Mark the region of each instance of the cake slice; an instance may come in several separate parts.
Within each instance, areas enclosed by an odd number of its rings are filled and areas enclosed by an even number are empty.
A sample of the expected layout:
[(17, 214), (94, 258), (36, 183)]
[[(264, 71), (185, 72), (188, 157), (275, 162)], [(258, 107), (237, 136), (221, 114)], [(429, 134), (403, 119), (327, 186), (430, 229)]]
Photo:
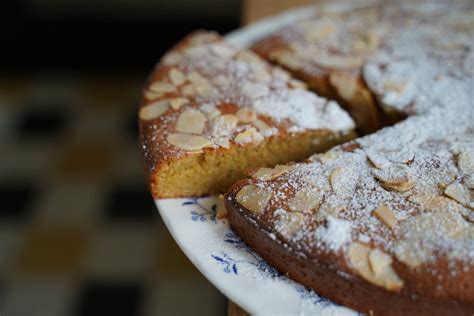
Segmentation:
[(353, 130), (355, 126), (349, 115), (335, 102), (322, 98), (307, 90), (302, 82), (294, 79), (284, 70), (270, 65), (251, 52), (234, 48), (215, 33), (201, 31), (191, 34), (164, 56), (152, 74), (146, 86), (139, 112), (141, 141), (151, 180), (151, 188), (154, 196), (160, 198), (195, 196), (224, 192), (233, 183), (243, 177), (249, 169), (302, 160), (314, 153), (324, 151), (355, 136)]

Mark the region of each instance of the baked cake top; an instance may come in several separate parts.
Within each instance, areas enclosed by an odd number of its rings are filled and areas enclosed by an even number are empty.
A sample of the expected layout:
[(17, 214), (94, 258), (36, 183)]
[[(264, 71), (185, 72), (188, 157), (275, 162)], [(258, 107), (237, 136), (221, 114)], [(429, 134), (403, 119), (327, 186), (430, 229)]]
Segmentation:
[[(241, 181), (230, 190), (226, 198), (246, 215), (249, 221), (254, 222), (267, 231), (273, 239), (282, 243), (291, 251), (310, 260), (315, 259), (340, 271), (342, 275), (355, 274), (380, 287), (389, 290), (441, 298), (452, 298), (474, 302), (474, 115), (473, 95), (474, 79), (474, 44), (472, 40), (474, 25), (473, 3), (417, 3), (415, 7), (390, 1), (386, 6), (376, 8), (381, 16), (393, 16), (383, 21), (386, 35), (378, 50), (365, 57), (360, 69), (369, 87), (383, 103), (413, 113), (408, 119), (394, 126), (335, 148), (324, 154), (313, 155), (306, 163), (258, 169), (250, 179)], [(300, 28), (300, 24), (283, 29), (280, 34), (291, 34)]]
[(163, 57), (152, 75), (144, 93), (144, 99), (139, 112), (143, 149), (149, 167), (152, 171), (159, 162), (204, 150), (223, 148), (227, 149), (232, 144), (239, 146), (250, 143), (258, 143), (267, 137), (278, 134), (303, 132), (309, 130), (326, 130), (337, 133), (346, 133), (354, 128), (354, 123), (347, 113), (342, 110), (336, 102), (322, 98), (307, 90), (302, 82), (291, 78), (286, 71), (269, 65), (252, 52), (239, 50), (226, 43), (215, 33), (201, 31), (190, 35)]
[[(254, 47), (259, 54), (303, 76), (314, 76), (329, 75), (329, 79), (344, 99), (350, 100), (358, 78), (361, 74), (369, 88), (377, 97), (382, 108), (411, 114), (416, 111), (413, 107), (413, 98), (417, 87), (416, 68), (424, 67), (414, 63), (412, 43), (417, 47), (431, 48), (430, 56), (441, 62), (449, 55), (451, 70), (462, 76), (466, 72), (472, 72), (473, 55), (472, 50), (472, 30), (474, 26), (472, 11), (472, 4), (467, 1), (442, 2), (428, 1), (367, 1), (323, 2), (316, 6), (313, 16), (283, 28), (257, 42)], [(464, 66), (454, 64), (463, 61), (466, 54), (471, 54)], [(409, 31), (399, 32), (398, 27)]]

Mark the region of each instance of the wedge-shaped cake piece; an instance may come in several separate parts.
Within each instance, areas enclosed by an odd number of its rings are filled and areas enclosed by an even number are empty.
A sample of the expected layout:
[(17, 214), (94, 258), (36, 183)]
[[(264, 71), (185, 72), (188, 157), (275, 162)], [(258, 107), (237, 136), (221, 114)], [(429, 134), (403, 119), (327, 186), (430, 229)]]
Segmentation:
[(294, 79), (285, 71), (270, 65), (252, 52), (237, 49), (228, 44), (217, 34), (209, 32), (196, 32), (187, 37), (163, 57), (152, 74), (145, 88), (143, 100), (139, 112), (142, 147), (151, 178), (151, 185), (154, 196), (162, 198), (203, 195), (223, 192), (233, 183), (244, 176), (248, 170), (264, 166), (271, 166), (292, 161), (301, 161), (316, 152), (324, 150), (354, 137), (354, 123), (348, 114), (341, 109), (337, 103), (320, 97), (304, 88), (302, 83)]

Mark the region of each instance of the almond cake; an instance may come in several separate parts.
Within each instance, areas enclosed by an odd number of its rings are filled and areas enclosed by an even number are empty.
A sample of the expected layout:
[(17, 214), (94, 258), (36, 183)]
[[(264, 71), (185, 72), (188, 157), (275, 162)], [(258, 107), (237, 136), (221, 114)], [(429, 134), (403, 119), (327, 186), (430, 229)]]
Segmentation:
[[(374, 7), (381, 15), (386, 34), (378, 48), (364, 62), (357, 71), (381, 108), (406, 113), (409, 117), (396, 125), (336, 147), (323, 154), (315, 154), (304, 162), (269, 168), (260, 168), (233, 186), (224, 196), (231, 226), (247, 244), (278, 270), (331, 300), (365, 313), (379, 315), (472, 315), (474, 311), (474, 70), (474, 13), (473, 2), (459, 2), (445, 3), (423, 2), (388, 2)], [(292, 50), (290, 55), (311, 72), (312, 65), (305, 64), (304, 59)], [(292, 34), (294, 27), (304, 29), (305, 23), (286, 27), (280, 34)], [(337, 7), (344, 17), (352, 5)], [(261, 39), (258, 49), (268, 39)], [(277, 62), (284, 64), (285, 60), (279, 57)], [(336, 27), (345, 23), (343, 18)], [(330, 19), (337, 19), (337, 12)]]
[[(254, 43), (251, 51), (234, 48), (215, 33), (201, 31), (191, 34), (164, 56), (150, 77), (139, 112), (143, 151), (150, 173), (152, 194), (159, 198), (205, 195), (227, 191), (224, 200), (230, 225), (249, 246), (279, 271), (335, 302), (368, 314), (385, 315), (473, 315), (474, 308), (474, 3), (470, 1), (368, 1), (328, 2), (316, 5), (313, 16), (286, 26)], [(363, 134), (375, 132), (355, 140), (355, 127)]]

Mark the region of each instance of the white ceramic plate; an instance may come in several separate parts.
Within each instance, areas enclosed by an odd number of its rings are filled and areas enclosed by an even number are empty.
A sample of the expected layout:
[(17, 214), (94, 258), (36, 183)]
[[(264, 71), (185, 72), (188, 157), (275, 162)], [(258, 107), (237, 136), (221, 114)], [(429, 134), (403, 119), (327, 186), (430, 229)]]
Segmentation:
[[(164, 199), (155, 201), (161, 215), (167, 227), (182, 250), (203, 275), (219, 289), (226, 296), (251, 314), (266, 315), (284, 314), (285, 315), (303, 314), (332, 315), (353, 315), (357, 313), (319, 296), (310, 290), (280, 274), (246, 246), (243, 242), (229, 227), (228, 221), (224, 219), (219, 219), (218, 213), (225, 210), (222, 201), (215, 196), (200, 198)], [(235, 31), (227, 35), (226, 39), (236, 46), (241, 47), (246, 47), (257, 39), (275, 30), (285, 24), (311, 15), (313, 8), (305, 7), (266, 19)]]

